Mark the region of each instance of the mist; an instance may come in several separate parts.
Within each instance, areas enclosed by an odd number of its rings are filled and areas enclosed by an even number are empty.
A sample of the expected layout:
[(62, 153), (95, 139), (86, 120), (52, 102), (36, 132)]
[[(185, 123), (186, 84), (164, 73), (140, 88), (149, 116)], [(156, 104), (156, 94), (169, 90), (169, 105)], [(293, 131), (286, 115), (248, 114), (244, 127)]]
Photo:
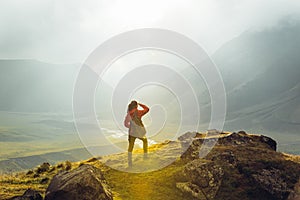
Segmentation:
[(300, 1), (270, 0), (263, 1), (255, 0), (240, 1), (236, 0), (225, 1), (215, 0), (191, 0), (187, 1), (171, 0), (161, 1), (155, 0), (150, 2), (134, 0), (124, 1), (119, 0), (111, 1), (98, 1), (94, 0), (82, 1), (70, 1), (48, 0), (43, 1), (33, 0), (1, 0), (0, 5), (0, 59), (35, 59), (52, 63), (82, 63), (93, 50), (104, 41), (113, 36), (129, 30), (148, 27), (170, 29), (186, 35), (200, 44), (211, 55), (223, 44), (247, 30), (260, 30), (274, 26), (283, 20), (300, 19)]

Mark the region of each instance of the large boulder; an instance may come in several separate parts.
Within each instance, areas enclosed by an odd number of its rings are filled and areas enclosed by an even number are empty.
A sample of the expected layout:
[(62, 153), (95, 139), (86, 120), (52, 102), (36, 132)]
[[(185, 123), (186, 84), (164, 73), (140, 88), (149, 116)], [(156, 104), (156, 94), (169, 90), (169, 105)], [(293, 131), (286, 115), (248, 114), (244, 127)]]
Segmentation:
[[(246, 192), (252, 199), (262, 199), (283, 200), (287, 199), (289, 195), (296, 197), (291, 199), (297, 199), (298, 193), (297, 182), (300, 176), (300, 167), (299, 163), (289, 160), (285, 160), (280, 157), (276, 157), (281, 154), (274, 152), (273, 155), (270, 155), (262, 153), (260, 157), (252, 153), (251, 158), (247, 157), (242, 160), (238, 160), (237, 168), (240, 174), (246, 178), (241, 182), (245, 185), (248, 185)], [(240, 182), (238, 179), (236, 182)]]
[(185, 166), (184, 173), (187, 178), (190, 182), (178, 183), (176, 184), (177, 188), (186, 193), (190, 193), (194, 198), (199, 199), (214, 199), (221, 185), (224, 172), (222, 168), (214, 162), (201, 160), (200, 158), (189, 163)]
[(288, 187), (288, 183), (287, 182), (283, 177), (284, 174), (280, 170), (273, 168), (271, 169), (264, 169), (257, 173), (252, 175), (253, 179), (254, 179), (256, 184), (257, 184), (263, 189), (268, 192), (272, 195), (274, 199), (287, 199), (288, 195), (293, 191)]
[(47, 188), (45, 200), (83, 200), (81, 199), (88, 200), (113, 200), (112, 194), (100, 169), (94, 167), (90, 165), (83, 165), (78, 168), (72, 171), (68, 172), (68, 171), (57, 174), (52, 180), (48, 188)]
[(8, 199), (11, 200), (43, 200), (43, 199), (39, 192), (36, 191), (31, 189), (27, 189), (23, 195), (22, 196), (18, 196)]

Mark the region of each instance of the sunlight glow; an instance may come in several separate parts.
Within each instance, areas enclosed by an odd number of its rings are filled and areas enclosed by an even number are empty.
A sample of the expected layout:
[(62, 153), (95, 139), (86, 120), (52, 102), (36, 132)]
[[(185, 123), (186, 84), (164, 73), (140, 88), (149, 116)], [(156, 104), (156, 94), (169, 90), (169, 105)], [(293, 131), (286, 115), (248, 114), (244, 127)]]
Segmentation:
[(153, 23), (162, 18), (163, 16), (163, 12), (164, 8), (163, 7), (153, 3), (149, 1), (148, 3), (138, 0), (133, 0), (129, 1), (120, 1), (115, 4), (112, 8), (113, 19), (114, 18), (122, 21), (125, 23), (134, 24), (139, 25), (137, 24), (149, 23)]
[(119, 0), (114, 2), (110, 7), (110, 11), (112, 19), (127, 25), (142, 25), (146, 24), (153, 25), (157, 25), (157, 22), (163, 19), (167, 13), (172, 10), (170, 8), (178, 6), (178, 3), (183, 4), (183, 1), (171, 0), (160, 1), (158, 0), (149, 1), (133, 0), (126, 1), (122, 0)]

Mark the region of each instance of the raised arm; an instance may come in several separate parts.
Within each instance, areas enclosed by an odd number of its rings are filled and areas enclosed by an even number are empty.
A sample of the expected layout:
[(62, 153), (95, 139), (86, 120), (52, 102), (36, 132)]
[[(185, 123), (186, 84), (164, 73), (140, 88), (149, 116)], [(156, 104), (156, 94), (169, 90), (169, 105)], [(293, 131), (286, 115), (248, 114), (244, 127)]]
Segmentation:
[(149, 109), (146, 105), (139, 103), (139, 104), (143, 109), (144, 110), (140, 110), (141, 116), (145, 115), (148, 111), (149, 113)]

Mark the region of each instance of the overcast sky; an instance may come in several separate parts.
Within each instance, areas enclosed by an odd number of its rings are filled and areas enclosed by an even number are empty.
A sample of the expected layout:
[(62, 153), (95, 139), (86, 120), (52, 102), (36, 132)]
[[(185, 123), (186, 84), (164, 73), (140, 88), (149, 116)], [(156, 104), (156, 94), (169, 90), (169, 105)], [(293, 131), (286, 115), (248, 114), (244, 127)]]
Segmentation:
[(170, 0), (101, 0), (13, 0), (0, 0), (0, 59), (12, 59), (16, 58), (35, 59), (55, 63), (82, 63), (93, 50), (104, 41), (114, 35), (138, 28), (153, 27), (170, 29), (186, 35), (200, 44), (211, 54), (225, 42), (237, 36), (246, 30), (259, 30), (275, 25), (284, 18), (300, 19), (300, 0), (294, 0)]

